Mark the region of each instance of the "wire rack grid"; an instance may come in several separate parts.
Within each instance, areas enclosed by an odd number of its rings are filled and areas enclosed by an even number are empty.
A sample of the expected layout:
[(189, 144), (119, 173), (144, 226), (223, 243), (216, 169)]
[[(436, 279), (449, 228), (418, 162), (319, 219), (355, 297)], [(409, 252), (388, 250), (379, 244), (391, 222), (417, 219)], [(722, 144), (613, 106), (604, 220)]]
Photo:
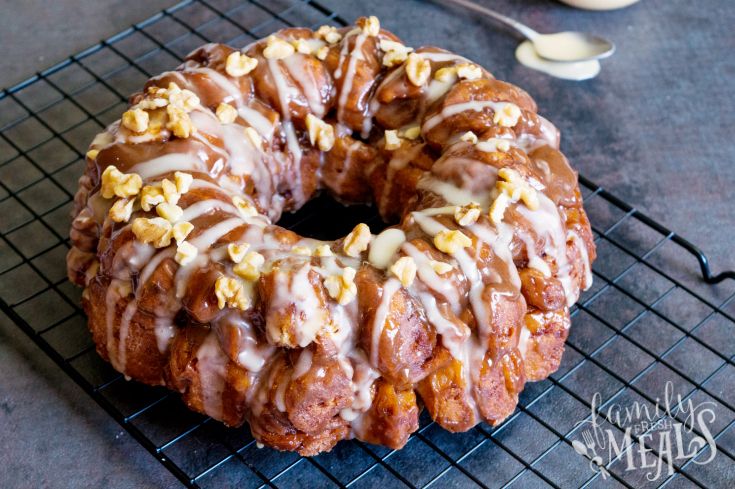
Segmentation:
[[(497, 428), (483, 423), (464, 434), (448, 434), (422, 412), (419, 429), (398, 452), (354, 440), (340, 442), (331, 452), (310, 458), (258, 447), (246, 427), (234, 430), (186, 409), (176, 392), (126, 381), (97, 355), (80, 306), (81, 290), (67, 280), (65, 270), (70, 213), (88, 142), (124, 110), (128, 96), (139, 89), (149, 77), (178, 65), (187, 53), (207, 41), (241, 46), (287, 26), (348, 23), (317, 2), (300, 0), (190, 0), (177, 5), (0, 94), (0, 308), (89, 395), (185, 485), (191, 487), (621, 487), (728, 487), (735, 470), (735, 299), (735, 271), (712, 276), (703, 253), (689, 243), (584, 178), (579, 177), (598, 246), (594, 285), (573, 308), (571, 332), (560, 369), (545, 381), (526, 385), (515, 413)], [(633, 403), (654, 408), (667, 381), (684, 401), (715, 403), (717, 420), (708, 427), (718, 450), (710, 463), (711, 447), (695, 445), (697, 455), (682, 460), (658, 451), (657, 431), (673, 421), (665, 417), (641, 430), (648, 456), (672, 462), (672, 471), (651, 482), (646, 470), (626, 470), (627, 451), (603, 463), (610, 476), (591, 470), (587, 459), (575, 452), (573, 442), (582, 440), (584, 423), (592, 417), (594, 393), (599, 393), (600, 410)], [(385, 226), (370, 206), (346, 208), (322, 196), (281, 220), (280, 225), (323, 240), (344, 234), (357, 222), (367, 222), (375, 233)], [(686, 443), (705, 435), (700, 428), (686, 434)], [(670, 414), (680, 423), (688, 412), (674, 408)], [(330, 214), (330, 230), (324, 228), (320, 215)], [(640, 450), (641, 438), (628, 450)], [(690, 270), (699, 266), (701, 277)]]

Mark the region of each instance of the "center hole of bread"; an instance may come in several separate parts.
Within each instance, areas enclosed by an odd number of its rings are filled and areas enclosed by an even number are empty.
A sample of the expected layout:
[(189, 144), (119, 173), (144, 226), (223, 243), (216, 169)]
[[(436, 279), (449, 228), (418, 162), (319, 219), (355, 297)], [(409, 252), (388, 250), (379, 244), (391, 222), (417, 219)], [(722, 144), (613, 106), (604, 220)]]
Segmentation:
[(389, 225), (381, 219), (376, 206), (362, 205), (345, 205), (335, 200), (327, 194), (323, 194), (308, 202), (300, 209), (294, 212), (285, 212), (277, 223), (278, 225), (295, 232), (301, 236), (314, 239), (331, 241), (344, 237), (359, 223), (367, 224), (373, 234), (377, 234)]

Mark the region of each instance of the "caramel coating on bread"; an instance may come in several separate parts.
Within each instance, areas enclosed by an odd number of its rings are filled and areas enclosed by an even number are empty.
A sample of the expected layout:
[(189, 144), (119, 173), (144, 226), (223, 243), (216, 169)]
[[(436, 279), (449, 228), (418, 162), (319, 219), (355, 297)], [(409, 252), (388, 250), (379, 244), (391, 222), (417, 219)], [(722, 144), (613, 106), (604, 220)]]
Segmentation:
[[(496, 79), (478, 64), (439, 48), (405, 46), (373, 17), (358, 20), (358, 27), (282, 30), (239, 51), (213, 43), (197, 49), (175, 70), (153, 77), (130, 101), (129, 112), (92, 141), (75, 201), (68, 266), (69, 279), (84, 288), (83, 301), (97, 350), (114, 368), (137, 380), (179, 391), (188, 407), (235, 427), (248, 423), (255, 439), (265, 445), (310, 456), (332, 448), (339, 440), (352, 438), (400, 449), (418, 427), (419, 410), (426, 406), (432, 418), (449, 431), (466, 431), (481, 421), (496, 425), (512, 413), (525, 382), (543, 380), (559, 366), (570, 324), (569, 307), (590, 283), (595, 247), (574, 171), (559, 150), (559, 131), (536, 112), (536, 104), (524, 90)], [(284, 212), (298, 209), (323, 189), (344, 203), (373, 203), (383, 218), (396, 224), (375, 237), (363, 223), (334, 243), (304, 238), (275, 224)]]

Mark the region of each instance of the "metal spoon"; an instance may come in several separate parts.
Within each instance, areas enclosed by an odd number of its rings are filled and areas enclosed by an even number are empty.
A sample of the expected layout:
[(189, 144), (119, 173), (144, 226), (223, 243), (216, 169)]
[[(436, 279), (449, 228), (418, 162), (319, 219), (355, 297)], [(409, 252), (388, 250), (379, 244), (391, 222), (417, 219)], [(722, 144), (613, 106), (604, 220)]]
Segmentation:
[(495, 19), (508, 25), (516, 30), (532, 42), (535, 49), (539, 56), (550, 61), (563, 62), (576, 62), (602, 59), (612, 55), (615, 50), (615, 44), (603, 38), (589, 34), (577, 32), (564, 32), (552, 34), (542, 34), (515, 20), (466, 0), (446, 0), (447, 2), (460, 5)]

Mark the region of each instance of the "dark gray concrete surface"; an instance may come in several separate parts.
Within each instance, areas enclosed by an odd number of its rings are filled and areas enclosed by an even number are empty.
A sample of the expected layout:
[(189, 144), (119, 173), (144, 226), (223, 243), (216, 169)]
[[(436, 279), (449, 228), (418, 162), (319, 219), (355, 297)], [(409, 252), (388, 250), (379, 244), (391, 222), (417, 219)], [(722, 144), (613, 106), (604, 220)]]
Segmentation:
[[(735, 188), (735, 146), (733, 142), (735, 77), (735, 9), (731, 2), (671, 0), (665, 1), (644, 0), (625, 10), (610, 12), (586, 12), (572, 9), (551, 0), (518, 0), (478, 1), (515, 17), (541, 31), (584, 30), (608, 37), (618, 44), (618, 52), (604, 63), (599, 78), (580, 83), (557, 80), (517, 65), (513, 54), (519, 38), (490, 22), (460, 11), (420, 1), (322, 0), (348, 20), (367, 14), (379, 15), (383, 26), (398, 33), (408, 45), (436, 44), (478, 61), (499, 78), (522, 86), (537, 100), (541, 112), (562, 131), (562, 149), (581, 173), (701, 247), (707, 253), (715, 270), (734, 268), (735, 209), (731, 195)], [(0, 487), (165, 487), (178, 483), (4, 317), (0, 319)], [(8, 85), (142, 19), (171, 2), (107, 0), (103, 2), (67, 1), (0, 2), (0, 42), (6, 55), (0, 61), (0, 85)]]

